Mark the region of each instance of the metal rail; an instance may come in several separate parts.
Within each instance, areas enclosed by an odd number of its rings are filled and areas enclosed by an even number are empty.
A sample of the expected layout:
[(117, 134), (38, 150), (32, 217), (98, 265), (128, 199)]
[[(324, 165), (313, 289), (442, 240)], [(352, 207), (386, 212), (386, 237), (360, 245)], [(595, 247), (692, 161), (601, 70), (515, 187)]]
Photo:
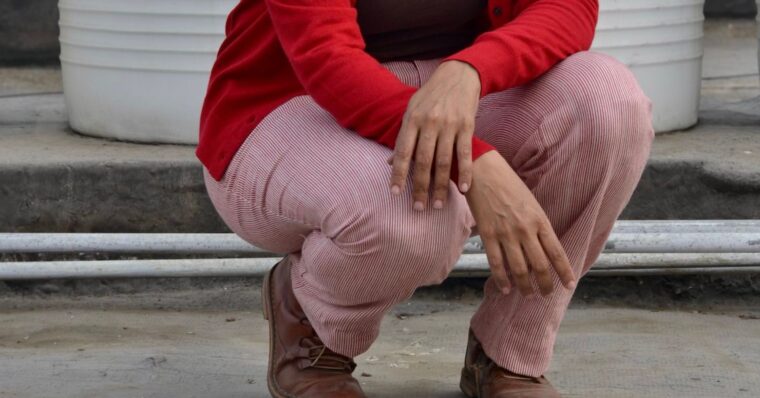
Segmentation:
[[(88, 253), (92, 252), (109, 253), (182, 253), (186, 254), (243, 253), (258, 255), (268, 255), (267, 251), (249, 244), (234, 234), (216, 233), (187, 234), (175, 233), (0, 233), (0, 253)], [(617, 221), (605, 247), (605, 253), (709, 253), (714, 252), (755, 253), (760, 252), (760, 220), (701, 220), (697, 221)], [(463, 253), (480, 253), (482, 249), (480, 237), (470, 237)]]
[[(213, 277), (236, 276), (262, 276), (282, 257), (265, 257), (259, 258), (195, 259), (123, 260), (83, 261), (0, 262), (0, 280), (58, 279), (63, 278), (132, 278), (155, 277)], [(602, 254), (589, 272), (589, 275), (651, 275), (672, 274), (677, 275), (709, 273), (739, 273), (760, 272), (760, 254), (732, 254), (711, 253), (707, 254)], [(463, 254), (450, 274), (455, 277), (485, 276), (490, 273), (485, 254)]]
[[(233, 234), (120, 234), (0, 233), (0, 253), (124, 253), (163, 254), (167, 253), (192, 254), (248, 254), (255, 258), (187, 259), (77, 261), (0, 262), (0, 280), (23, 279), (150, 277), (215, 276), (261, 276), (281, 257), (251, 245)], [(590, 271), (589, 275), (648, 275), (714, 273), (760, 273), (760, 220), (700, 220), (696, 221), (617, 221), (603, 253)], [(487, 275), (489, 270), (479, 237), (473, 237), (468, 242), (462, 255), (452, 271), (452, 276), (466, 276)]]

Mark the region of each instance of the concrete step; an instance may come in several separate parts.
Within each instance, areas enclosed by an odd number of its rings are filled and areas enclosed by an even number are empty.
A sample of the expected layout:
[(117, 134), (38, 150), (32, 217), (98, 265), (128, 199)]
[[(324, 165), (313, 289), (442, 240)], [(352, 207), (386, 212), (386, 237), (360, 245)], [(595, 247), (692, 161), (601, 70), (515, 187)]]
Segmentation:
[[(67, 127), (60, 72), (57, 68), (0, 68), (0, 232), (227, 232), (208, 200), (202, 180), (201, 167), (194, 155), (192, 146), (135, 144), (81, 136)], [(701, 124), (687, 131), (657, 135), (651, 158), (638, 189), (622, 215), (622, 219), (716, 219), (760, 218), (760, 80), (756, 61), (757, 41), (755, 21), (720, 20), (706, 22)]]
[[(201, 167), (194, 154), (192, 146), (135, 144), (82, 136), (69, 130), (66, 123), (62, 94), (43, 94), (34, 96), (0, 97), (0, 231), (53, 232), (216, 232), (227, 231), (208, 200), (202, 180)], [(746, 124), (736, 125), (704, 123), (688, 131), (660, 135), (656, 138), (649, 163), (640, 184), (622, 217), (626, 219), (715, 219), (760, 218), (760, 125)]]

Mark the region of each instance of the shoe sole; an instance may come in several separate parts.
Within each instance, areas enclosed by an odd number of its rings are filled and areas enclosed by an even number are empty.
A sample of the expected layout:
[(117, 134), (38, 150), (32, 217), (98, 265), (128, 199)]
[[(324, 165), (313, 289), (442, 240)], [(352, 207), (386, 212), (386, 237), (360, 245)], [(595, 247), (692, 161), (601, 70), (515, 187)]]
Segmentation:
[(269, 327), (269, 355), (267, 375), (267, 386), (270, 393), (274, 398), (296, 398), (294, 396), (281, 392), (273, 376), (274, 347), (276, 332), (274, 322), (269, 315), (273, 313), (272, 302), (270, 293), (271, 289), (271, 279), (275, 267), (279, 266), (283, 259), (272, 267), (267, 273), (264, 278), (261, 292), (262, 296), (262, 311), (264, 319), (268, 321)]
[(460, 389), (464, 394), (470, 398), (478, 398), (477, 388), (472, 381), (472, 374), (464, 367), (461, 372), (460, 383)]

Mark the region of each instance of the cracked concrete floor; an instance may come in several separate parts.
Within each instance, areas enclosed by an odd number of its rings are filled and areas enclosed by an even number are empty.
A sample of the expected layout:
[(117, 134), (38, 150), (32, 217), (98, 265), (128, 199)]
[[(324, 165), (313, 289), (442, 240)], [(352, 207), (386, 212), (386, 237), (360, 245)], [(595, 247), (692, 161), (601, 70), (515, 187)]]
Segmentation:
[[(267, 325), (257, 311), (104, 310), (73, 309), (7, 310), (0, 313), (0, 398), (168, 397), (266, 397)], [(568, 397), (760, 397), (760, 321), (756, 315), (722, 314), (592, 307), (573, 308), (567, 314), (556, 348), (556, 356), (547, 377)], [(474, 298), (450, 302), (416, 299), (400, 305), (384, 319), (381, 336), (368, 352), (358, 357), (356, 373), (370, 397), (463, 397), (458, 390), (458, 376), (462, 360), (468, 320), (478, 301)]]

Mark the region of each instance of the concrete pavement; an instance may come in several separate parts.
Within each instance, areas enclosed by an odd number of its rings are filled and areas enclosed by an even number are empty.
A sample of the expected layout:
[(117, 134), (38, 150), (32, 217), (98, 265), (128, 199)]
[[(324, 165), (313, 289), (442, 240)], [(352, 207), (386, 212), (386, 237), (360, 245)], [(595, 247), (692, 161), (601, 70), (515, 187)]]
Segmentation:
[[(235, 397), (266, 397), (267, 326), (256, 306), (245, 310), (214, 310), (78, 309), (75, 302), (67, 309), (0, 311), (0, 398)], [(688, 397), (721, 398), (760, 396), (760, 322), (756, 312), (735, 309), (719, 314), (598, 307), (574, 306), (564, 321), (548, 378), (568, 397), (601, 398), (645, 397), (652, 398)], [(385, 317), (380, 338), (367, 353), (357, 358), (356, 374), (371, 398), (416, 397), (462, 398), (457, 386), (465, 345), (467, 322), (479, 300), (472, 298), (445, 301), (416, 298), (397, 307)]]

